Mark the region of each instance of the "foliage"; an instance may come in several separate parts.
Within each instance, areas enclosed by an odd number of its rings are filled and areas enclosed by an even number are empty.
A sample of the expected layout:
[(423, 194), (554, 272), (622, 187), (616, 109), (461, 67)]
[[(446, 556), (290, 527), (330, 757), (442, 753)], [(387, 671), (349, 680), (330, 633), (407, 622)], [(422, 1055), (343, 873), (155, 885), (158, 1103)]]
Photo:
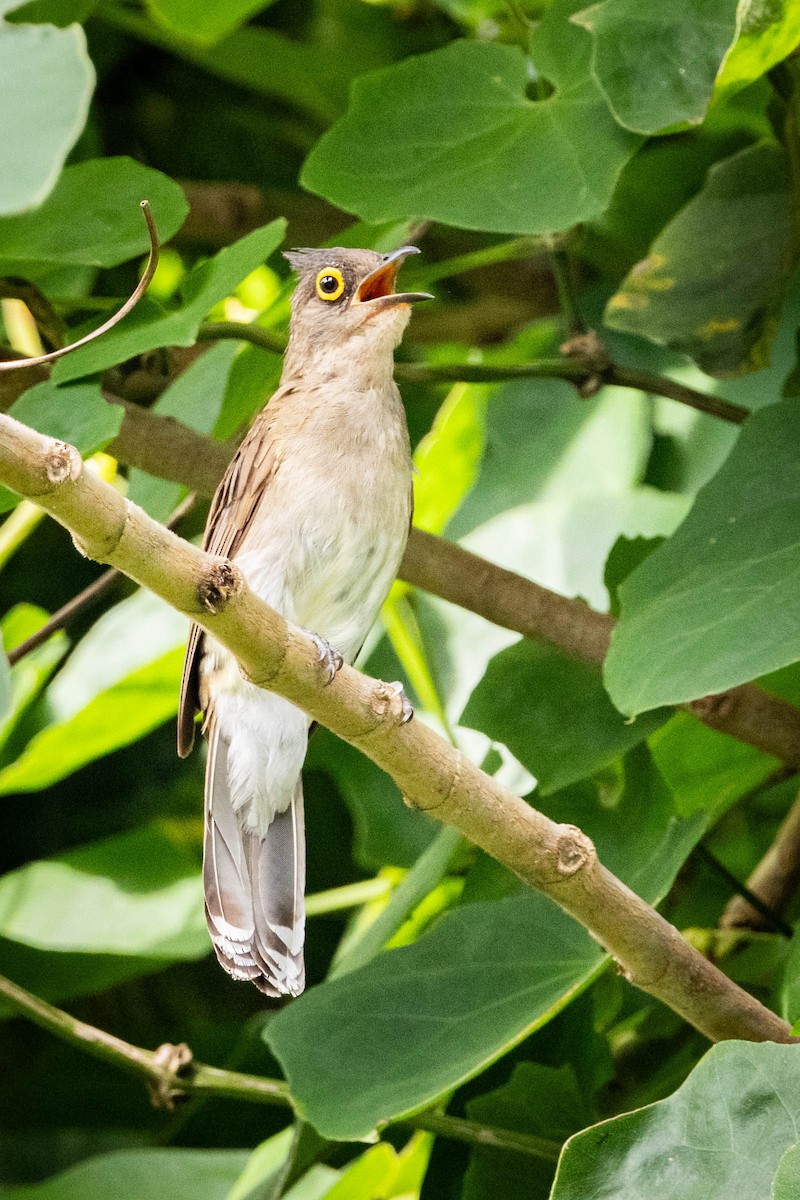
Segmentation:
[[(577, 658), (402, 583), (364, 651), (365, 670), (405, 682), (418, 714), (550, 817), (585, 830), (606, 866), (765, 1003), (794, 1023), (800, 1016), (800, 933), (783, 937), (800, 912), (793, 894), (760, 930), (718, 928), (737, 881), (751, 875), (796, 799), (796, 765), (777, 762), (768, 734), (750, 745), (672, 708), (745, 683), (799, 703), (797, 365), (800, 162), (800, 21), (794, 0), (672, 0), (658, 5), (568, 0), (143, 0), (0, 0), (0, 341), (14, 353), (34, 354), (79, 337), (105, 320), (134, 286), (149, 244), (138, 201), (149, 199), (164, 251), (147, 299), (116, 329), (42, 373), (0, 373), (0, 405), (35, 428), (71, 442), (136, 502), (164, 521), (185, 495), (190, 462), (149, 458), (125, 430), (123, 401), (220, 443), (240, 433), (278, 381), (291, 284), (281, 247), (421, 243), (403, 278), (438, 297), (415, 316), (398, 356), (411, 380), (402, 384), (418, 471), (416, 524), (539, 584), (619, 617), (607, 659)], [(120, 580), (62, 630), (0, 674), (0, 973), (137, 1046), (188, 1042), (199, 1061), (288, 1082), (297, 1114), (207, 1095), (170, 1114), (148, 1107), (138, 1082), (1, 1010), (0, 1192), (15, 1200), (184, 1195), (199, 1199), (564, 1200), (574, 1197), (796, 1196), (800, 1176), (798, 1048), (728, 1043), (710, 1050), (686, 1023), (615, 976), (602, 949), (564, 913), (451, 831), (410, 809), (375, 765), (322, 730), (311, 742), (307, 771), (309, 992), (277, 1013), (217, 969), (204, 928), (200, 880), (202, 754), (179, 764), (172, 731), (186, 622), (160, 602)], [(11, 653), (99, 573), (37, 509), (1, 493), (2, 648)], [(683, 385), (753, 411), (741, 430), (660, 395)], [(614, 365), (649, 375), (651, 393), (613, 385), (584, 327), (595, 330)], [(206, 496), (180, 529), (200, 533)], [(590, 355), (578, 392), (569, 372)]]

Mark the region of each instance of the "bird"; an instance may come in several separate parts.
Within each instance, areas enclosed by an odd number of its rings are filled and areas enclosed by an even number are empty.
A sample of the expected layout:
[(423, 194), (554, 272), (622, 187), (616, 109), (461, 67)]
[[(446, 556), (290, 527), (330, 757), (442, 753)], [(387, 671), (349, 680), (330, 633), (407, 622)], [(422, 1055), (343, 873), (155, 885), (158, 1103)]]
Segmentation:
[[(288, 343), (279, 386), (242, 441), (211, 502), (203, 549), (234, 562), (252, 590), (316, 643), (323, 680), (330, 683), (341, 665), (355, 660), (395, 579), (408, 536), (413, 511), (412, 460), (404, 408), (394, 378), (393, 354), (409, 321), (412, 303), (430, 298), (427, 293), (394, 290), (400, 265), (418, 248), (406, 245), (388, 255), (365, 249), (298, 249), (285, 254), (297, 277), (292, 303)], [(236, 980), (249, 980), (267, 997), (299, 996), (305, 985), (304, 944), (305, 836), (301, 772), (312, 727), (311, 718), (288, 701), (245, 680), (232, 653), (193, 624), (186, 649), (178, 719), (178, 754), (185, 758), (193, 748), (198, 711), (208, 743), (204, 805), (203, 881), (208, 929), (219, 964)]]

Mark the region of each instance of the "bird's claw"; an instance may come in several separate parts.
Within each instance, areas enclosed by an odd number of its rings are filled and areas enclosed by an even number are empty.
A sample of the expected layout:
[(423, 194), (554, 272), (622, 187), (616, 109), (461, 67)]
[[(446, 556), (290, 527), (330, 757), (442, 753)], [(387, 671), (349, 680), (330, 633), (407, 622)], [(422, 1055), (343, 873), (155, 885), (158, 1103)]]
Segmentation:
[(375, 689), (373, 697), (373, 706), (378, 715), (382, 716), (393, 715), (400, 725), (406, 724), (413, 718), (414, 710), (406, 694), (402, 682), (395, 681), (391, 683), (380, 682)]
[(339, 670), (344, 664), (343, 656), (325, 639), (311, 631), (307, 631), (309, 636), (317, 648), (318, 652), (318, 662), (324, 671), (324, 685), (328, 686), (333, 682)]

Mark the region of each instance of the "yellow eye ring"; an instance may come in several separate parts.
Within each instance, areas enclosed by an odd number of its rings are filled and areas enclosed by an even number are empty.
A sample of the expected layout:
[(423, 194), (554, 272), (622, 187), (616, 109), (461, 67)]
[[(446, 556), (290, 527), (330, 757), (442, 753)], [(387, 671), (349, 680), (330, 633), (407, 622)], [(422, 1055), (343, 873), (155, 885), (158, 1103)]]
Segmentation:
[(345, 288), (345, 282), (341, 271), (334, 267), (327, 267), (318, 274), (316, 281), (316, 294), (323, 301), (336, 301), (343, 295)]

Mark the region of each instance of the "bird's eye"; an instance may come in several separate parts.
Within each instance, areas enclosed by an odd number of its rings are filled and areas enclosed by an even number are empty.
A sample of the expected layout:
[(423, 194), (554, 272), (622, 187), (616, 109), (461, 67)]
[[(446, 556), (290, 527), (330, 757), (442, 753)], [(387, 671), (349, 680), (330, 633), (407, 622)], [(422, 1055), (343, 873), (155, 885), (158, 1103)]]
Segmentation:
[(344, 294), (345, 284), (342, 273), (337, 268), (329, 267), (319, 273), (316, 280), (316, 291), (319, 298), (326, 301), (336, 301)]

